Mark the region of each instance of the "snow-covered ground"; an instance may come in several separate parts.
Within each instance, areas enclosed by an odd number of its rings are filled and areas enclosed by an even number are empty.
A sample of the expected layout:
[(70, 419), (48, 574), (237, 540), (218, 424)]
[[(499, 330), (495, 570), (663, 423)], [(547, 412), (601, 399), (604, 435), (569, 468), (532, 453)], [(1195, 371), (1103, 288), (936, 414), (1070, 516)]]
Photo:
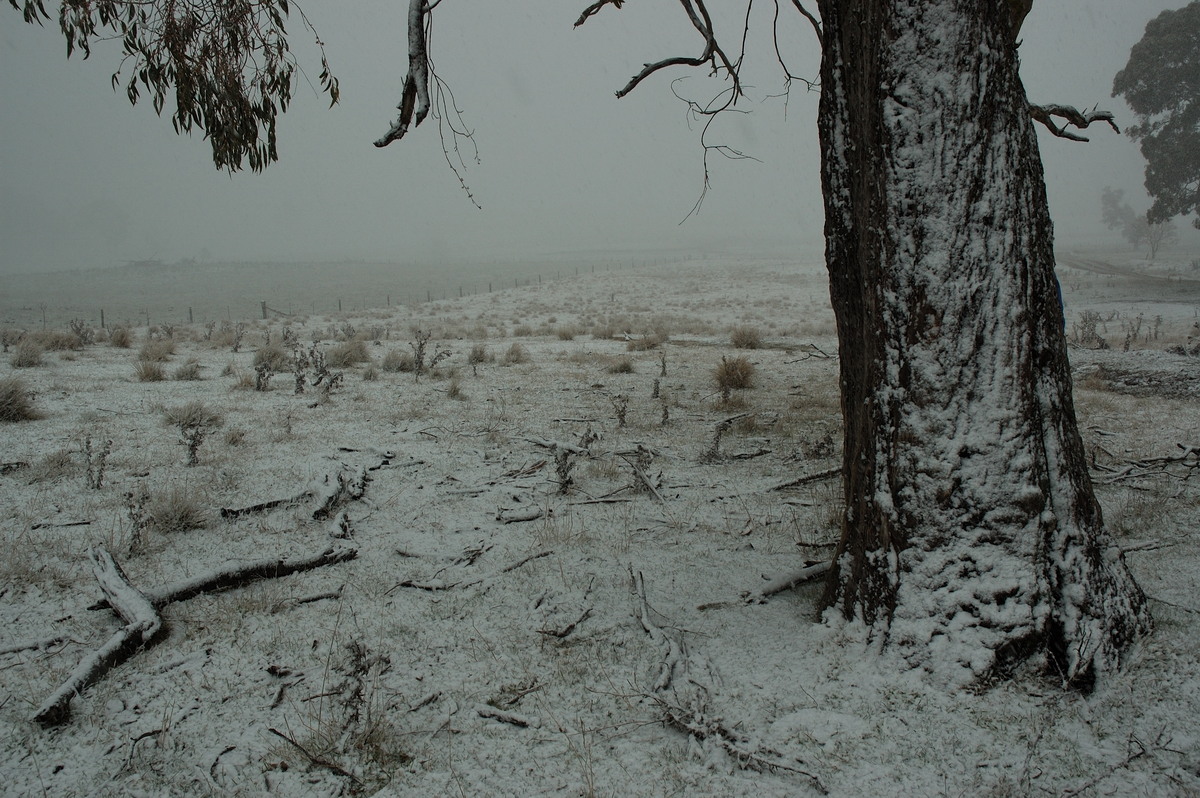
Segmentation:
[[(0, 377), (21, 377), (43, 418), (0, 426), (1, 464), (0, 500), (0, 793), (15, 795), (585, 795), (645, 796), (948, 795), (1200, 795), (1199, 484), (1169, 476), (1138, 476), (1128, 462), (1182, 454), (1177, 444), (1200, 445), (1200, 358), (1168, 352), (1192, 335), (1200, 294), (1188, 271), (1138, 278), (1097, 272), (1092, 255), (1061, 271), (1070, 331), (1091, 311), (1111, 349), (1072, 348), (1080, 419), (1109, 521), (1151, 602), (1158, 626), (1121, 675), (1086, 697), (1030, 676), (977, 691), (945, 691), (861, 645), (853, 631), (816, 622), (817, 583), (749, 603), (742, 596), (829, 554), (839, 506), (836, 478), (776, 488), (839, 465), (836, 339), (822, 270), (774, 261), (708, 261), (582, 275), (442, 301), (345, 314), (249, 321), (240, 351), (205, 338), (203, 322), (177, 330), (164, 382), (139, 382), (134, 367), (150, 331), (139, 327), (130, 349), (101, 344), (43, 355), (43, 365), (19, 368), (0, 361)], [(162, 605), (166, 635), (98, 679), (71, 701), (68, 722), (46, 730), (30, 718), (76, 666), (122, 627), (113, 611), (88, 609), (101, 596), (88, 553), (100, 545), (145, 593), (243, 562), (312, 556), (334, 546), (356, 550), (354, 559)], [(330, 397), (311, 384), (297, 396), (290, 371), (255, 391), (254, 353), (288, 329), (328, 354), (350, 332), (364, 340), (373, 364), (351, 365)], [(195, 449), (196, 466), (167, 415), (193, 401), (222, 418)], [(387, 353), (409, 353), (418, 329), (432, 333), (427, 352), (450, 351), (429, 376), (385, 370)], [(141, 496), (149, 509), (195, 504), (203, 525), (180, 532), (137, 521)], [(724, 357), (752, 360), (756, 384), (723, 400), (712, 375)], [(347, 494), (330, 519), (313, 514), (333, 484), (367, 474), (366, 491)], [(735, 350), (729, 333), (738, 325), (758, 330), (763, 347)], [(279, 499), (294, 500), (233, 518), (219, 512)], [(198, 362), (200, 380), (170, 379), (191, 358)], [(105, 442), (112, 440), (100, 487), (93, 488)], [(738, 416), (715, 443), (719, 422)]]

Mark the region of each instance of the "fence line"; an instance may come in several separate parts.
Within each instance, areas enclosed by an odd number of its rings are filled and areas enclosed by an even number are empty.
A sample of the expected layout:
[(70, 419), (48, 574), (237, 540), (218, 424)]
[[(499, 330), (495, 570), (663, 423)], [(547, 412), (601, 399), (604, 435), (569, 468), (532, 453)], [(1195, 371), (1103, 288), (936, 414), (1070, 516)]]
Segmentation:
[(446, 281), (435, 287), (427, 285), (417, 289), (400, 290), (384, 294), (382, 304), (379, 295), (367, 299), (360, 295), (370, 289), (350, 290), (338, 296), (326, 295), (317, 299), (266, 300), (259, 298), (207, 307), (162, 301), (154, 305), (123, 302), (123, 307), (104, 306), (87, 308), (76, 304), (53, 307), (45, 302), (19, 307), (9, 307), (0, 312), (0, 326), (27, 329), (62, 328), (74, 318), (107, 329), (118, 325), (147, 326), (158, 324), (187, 324), (314, 315), (332, 315), (338, 313), (356, 313), (393, 307), (413, 306), (483, 294), (538, 286), (549, 282), (606, 272), (635, 269), (658, 264), (659, 260), (633, 260), (628, 261), (556, 267), (552, 274), (548, 271), (475, 281)]

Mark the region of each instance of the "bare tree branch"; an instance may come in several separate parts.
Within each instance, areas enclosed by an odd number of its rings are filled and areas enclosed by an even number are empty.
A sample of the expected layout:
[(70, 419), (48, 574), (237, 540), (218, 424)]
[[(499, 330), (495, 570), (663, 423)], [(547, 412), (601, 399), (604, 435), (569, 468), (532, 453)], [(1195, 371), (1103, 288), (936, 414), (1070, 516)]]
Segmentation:
[[(816, 34), (818, 41), (823, 47), (824, 37), (822, 28), (817, 18), (803, 6), (800, 0), (792, 0), (793, 4), (799, 13), (805, 17), (811, 24)], [(778, 9), (778, 4), (775, 5)]]
[(429, 61), (427, 53), (426, 18), (433, 8), (423, 0), (410, 0), (408, 19), (409, 71), (404, 82), (401, 101), (398, 107), (400, 114), (384, 136), (375, 142), (375, 147), (384, 147), (403, 137), (411, 126), (419, 125), (428, 115), (430, 107), (429, 82)]
[(586, 8), (574, 24), (574, 27), (579, 27), (589, 18), (597, 13), (606, 5), (611, 4), (618, 9), (622, 7), (624, 0), (599, 0)]
[[(1089, 127), (1092, 122), (1106, 122), (1119, 135), (1120, 131), (1116, 124), (1112, 113), (1095, 109), (1085, 113), (1078, 110), (1073, 107), (1054, 104), (1048, 105), (1036, 105), (1030, 104), (1029, 109), (1031, 117), (1042, 124), (1056, 136), (1075, 141), (1085, 142), (1089, 139), (1066, 129), (1067, 125), (1082, 129)], [(1065, 120), (1065, 124), (1060, 125), (1054, 121), (1053, 116)]]

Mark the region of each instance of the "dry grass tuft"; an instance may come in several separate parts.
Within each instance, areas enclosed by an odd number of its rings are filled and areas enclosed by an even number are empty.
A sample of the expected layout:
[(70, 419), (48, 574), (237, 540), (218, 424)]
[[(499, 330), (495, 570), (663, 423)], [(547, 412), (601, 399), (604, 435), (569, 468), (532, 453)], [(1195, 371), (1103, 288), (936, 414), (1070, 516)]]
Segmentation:
[(15, 422), (39, 419), (41, 415), (34, 407), (32, 393), (19, 378), (11, 377), (0, 379), (0, 421), (7, 422)]
[(414, 371), (416, 367), (415, 357), (412, 353), (394, 349), (389, 351), (384, 357), (381, 366), (384, 371), (393, 373), (398, 372), (410, 373)]
[(134, 369), (137, 380), (141, 382), (155, 382), (165, 380), (165, 372), (161, 363), (143, 360), (138, 359), (135, 364)]
[(531, 362), (531, 358), (526, 348), (519, 343), (513, 343), (505, 352), (503, 359), (503, 363), (507, 365), (522, 364)]
[(276, 373), (291, 371), (291, 359), (281, 344), (272, 344), (263, 347), (256, 351), (253, 360), (253, 365), (256, 370), (264, 366)]
[(173, 379), (177, 381), (197, 381), (201, 379), (200, 374), (201, 364), (194, 358), (190, 358), (178, 367), (173, 374)]
[(70, 475), (74, 469), (73, 455), (69, 449), (62, 448), (51, 452), (45, 455), (32, 465), (29, 471), (28, 479), (30, 483), (50, 482)]
[(743, 325), (735, 327), (731, 330), (730, 337), (731, 343), (735, 348), (742, 349), (758, 349), (762, 347), (763, 343), (761, 332), (755, 327)]
[(109, 345), (118, 348), (128, 348), (132, 345), (133, 339), (133, 333), (127, 326), (115, 326), (109, 334)]
[(621, 356), (613, 359), (608, 366), (606, 371), (611, 374), (625, 374), (634, 373), (635, 367), (632, 359), (627, 356)]
[(714, 370), (713, 374), (716, 385), (724, 393), (733, 390), (751, 389), (754, 385), (755, 367), (748, 359), (742, 356), (730, 358), (723, 357), (721, 363)]
[(9, 363), (15, 368), (24, 368), (37, 366), (42, 364), (43, 347), (30, 337), (26, 337), (17, 342)]
[(146, 506), (152, 528), (162, 534), (187, 531), (204, 527), (207, 521), (205, 510), (192, 490), (175, 486), (151, 495)]
[(139, 351), (138, 357), (140, 361), (157, 363), (166, 362), (175, 350), (175, 342), (171, 339), (159, 339), (157, 340), (149, 340), (145, 342)]
[(325, 354), (327, 365), (332, 368), (344, 368), (370, 361), (370, 357), (364, 341), (360, 339), (354, 339), (336, 345), (330, 348)]

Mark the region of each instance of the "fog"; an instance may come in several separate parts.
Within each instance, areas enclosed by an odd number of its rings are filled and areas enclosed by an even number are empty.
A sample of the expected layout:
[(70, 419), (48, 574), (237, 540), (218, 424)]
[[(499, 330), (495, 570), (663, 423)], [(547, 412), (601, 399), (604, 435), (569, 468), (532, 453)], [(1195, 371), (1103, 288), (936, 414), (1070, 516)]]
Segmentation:
[[(475, 208), (446, 164), (434, 119), (384, 150), (371, 146), (391, 121), (406, 68), (403, 3), (365, 0), (352, 6), (315, 2), (304, 8), (319, 30), (343, 92), (338, 107), (304, 85), (281, 120), (280, 161), (259, 175), (214, 170), (206, 141), (175, 135), (168, 119), (156, 117), (147, 99), (134, 108), (109, 83), (120, 56), (115, 42), (95, 47), (91, 60), (68, 59), (57, 26), (29, 26), (5, 3), (0, 38), (0, 274), (109, 266), (133, 260), (479, 262), (572, 253), (773, 252), (816, 257), (822, 245), (815, 95), (794, 84), (785, 104), (777, 65), (766, 37), (771, 8), (760, 3), (749, 51), (747, 112), (718, 120), (708, 137), (755, 158), (731, 161), (709, 155), (711, 188), (700, 211), (687, 218), (704, 182), (700, 130), (671, 89), (702, 99), (714, 90), (699, 71), (680, 68), (655, 75), (623, 100), (613, 95), (647, 61), (700, 52), (701, 44), (675, 2), (631, 2), (619, 11), (610, 7), (577, 30), (571, 27), (584, 3), (538, 0), (507, 4), (451, 0), (437, 10), (431, 57), (454, 91), (480, 153), (462, 174), (482, 209)], [(1110, 97), (1112, 81), (1150, 18), (1182, 0), (1132, 2), (1037, 2), (1022, 31), (1023, 74), (1031, 100), (1112, 109), (1124, 126), (1133, 116), (1120, 100)], [(1099, 194), (1106, 184), (1121, 188), (1138, 211), (1149, 205), (1141, 187), (1144, 164), (1133, 141), (1096, 126), (1087, 145), (1040, 136), (1059, 246), (1125, 245), (1100, 223)], [(793, 73), (814, 75), (818, 51), (806, 23), (797, 18), (783, 34)], [(320, 66), (311, 36), (295, 18), (288, 24), (297, 58), (314, 81)], [(731, 19), (725, 36), (736, 40), (740, 27)], [(1196, 240), (1182, 221), (1185, 245)]]

